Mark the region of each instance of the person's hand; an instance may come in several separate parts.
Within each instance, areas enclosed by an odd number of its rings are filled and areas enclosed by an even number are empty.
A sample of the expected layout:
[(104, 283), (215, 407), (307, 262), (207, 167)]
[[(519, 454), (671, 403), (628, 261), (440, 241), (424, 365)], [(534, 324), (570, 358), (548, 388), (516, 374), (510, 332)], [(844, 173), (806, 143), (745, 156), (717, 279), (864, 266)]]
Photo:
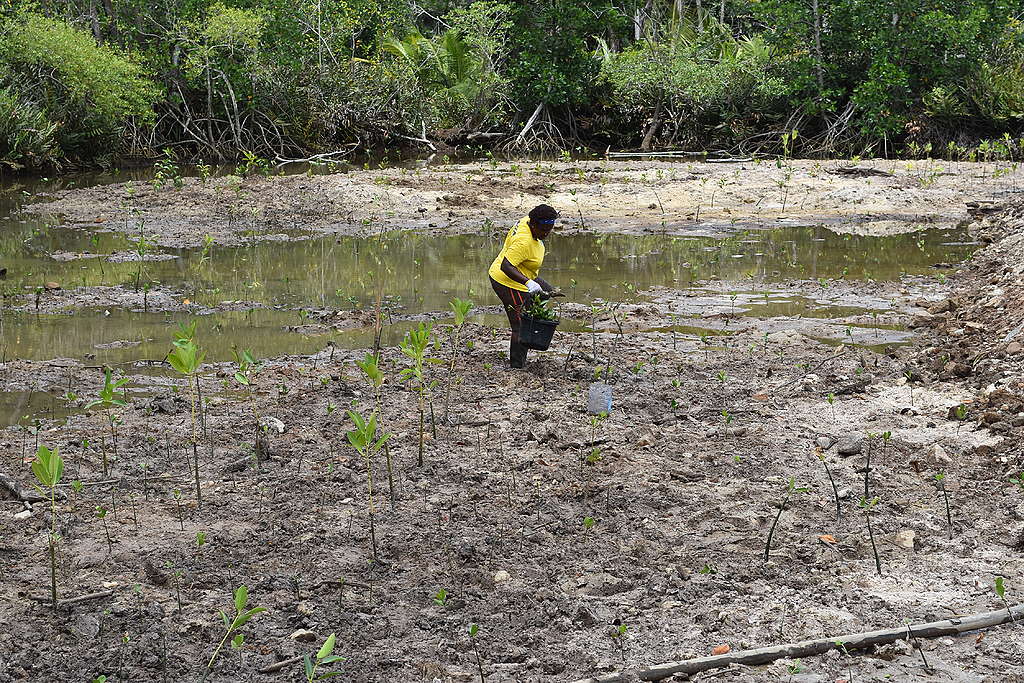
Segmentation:
[(540, 284), (535, 281), (531, 279), (532, 280), (527, 280), (526, 285), (528, 293), (532, 295), (540, 294), (543, 290)]

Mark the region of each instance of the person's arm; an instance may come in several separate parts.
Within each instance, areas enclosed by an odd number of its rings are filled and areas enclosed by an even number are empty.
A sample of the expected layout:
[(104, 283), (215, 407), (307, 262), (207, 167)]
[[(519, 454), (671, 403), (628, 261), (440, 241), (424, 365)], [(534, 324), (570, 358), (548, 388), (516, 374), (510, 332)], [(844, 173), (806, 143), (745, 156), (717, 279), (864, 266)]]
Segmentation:
[(506, 258), (503, 258), (501, 266), (502, 272), (511, 279), (527, 287), (527, 291), (531, 294), (538, 294), (543, 291), (548, 291), (541, 283), (542, 281), (538, 278), (531, 280), (524, 275), (521, 271)]
[(542, 288), (546, 292), (550, 293), (554, 292), (556, 288), (545, 280), (538, 276), (535, 280)]

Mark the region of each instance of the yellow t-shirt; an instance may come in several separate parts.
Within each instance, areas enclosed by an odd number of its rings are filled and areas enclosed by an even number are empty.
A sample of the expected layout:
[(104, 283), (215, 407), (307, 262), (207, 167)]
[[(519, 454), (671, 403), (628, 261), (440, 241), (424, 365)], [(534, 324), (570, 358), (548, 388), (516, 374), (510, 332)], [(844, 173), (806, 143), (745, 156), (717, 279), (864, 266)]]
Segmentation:
[(511, 279), (502, 272), (501, 267), (503, 259), (507, 259), (514, 266), (528, 279), (536, 279), (543, 262), (545, 254), (545, 247), (542, 241), (534, 238), (529, 227), (529, 217), (524, 217), (519, 223), (510, 230), (506, 238), (502, 249), (492, 263), (488, 272), (490, 277), (501, 284), (520, 291), (528, 291), (526, 286)]

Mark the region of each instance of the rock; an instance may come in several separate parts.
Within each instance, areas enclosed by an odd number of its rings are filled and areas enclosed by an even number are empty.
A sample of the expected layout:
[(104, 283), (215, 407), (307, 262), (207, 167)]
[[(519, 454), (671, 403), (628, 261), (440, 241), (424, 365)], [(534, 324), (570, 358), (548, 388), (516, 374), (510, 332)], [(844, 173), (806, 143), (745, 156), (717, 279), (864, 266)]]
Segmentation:
[(997, 432), (1004, 433), (1010, 431), (1011, 426), (1008, 422), (1000, 420), (988, 426), (993, 432)]
[(928, 312), (934, 315), (949, 312), (952, 308), (952, 303), (949, 299), (935, 303), (927, 308)]
[(89, 639), (95, 638), (99, 635), (100, 625), (98, 618), (92, 615), (86, 614), (80, 614), (75, 619), (73, 627), (74, 631), (84, 638)]
[(899, 547), (907, 549), (913, 549), (916, 536), (916, 533), (912, 530), (904, 529), (897, 532), (894, 536), (894, 543)]
[(817, 438), (815, 442), (817, 446), (821, 447), (822, 449), (826, 449), (830, 448), (833, 444), (833, 439), (826, 436), (822, 436)]
[(289, 636), (291, 640), (294, 640), (298, 642), (315, 642), (317, 639), (317, 635), (312, 631), (305, 629), (298, 629)]
[(849, 434), (840, 438), (837, 448), (837, 451), (840, 456), (847, 457), (859, 454), (863, 446), (863, 438), (857, 434)]
[(843, 488), (838, 490), (838, 496), (841, 500), (845, 500), (850, 498), (852, 494), (852, 490), (849, 488)]
[(495, 584), (498, 584), (506, 582), (510, 580), (510, 575), (506, 570), (500, 570), (495, 573), (493, 578)]
[(28, 509), (17, 513), (13, 516), (15, 520), (19, 520), (20, 521), (30, 519), (33, 515), (32, 510)]
[(295, 610), (298, 614), (306, 616), (311, 616), (314, 612), (314, 610), (308, 601), (300, 601), (296, 606)]
[(62, 288), (58, 282), (49, 281), (44, 284), (45, 289), (52, 291), (59, 290)]
[(605, 572), (588, 575), (584, 581), (584, 592), (590, 595), (609, 596), (621, 593), (626, 591), (630, 588), (628, 582), (613, 575)]
[(1024, 348), (1021, 343), (1015, 341), (1007, 345), (1006, 349), (1006, 353), (1011, 355), (1020, 353)]
[(941, 469), (942, 468), (952, 463), (952, 459), (940, 445), (934, 444), (926, 456), (926, 461), (931, 465)]
[(270, 416), (263, 416), (260, 420), (260, 426), (267, 431), (273, 431), (279, 434), (283, 434), (286, 428), (284, 423), (278, 418)]
[(577, 610), (573, 620), (585, 626), (593, 626), (598, 624), (599, 622), (598, 616), (588, 607), (584, 605), (580, 605)]

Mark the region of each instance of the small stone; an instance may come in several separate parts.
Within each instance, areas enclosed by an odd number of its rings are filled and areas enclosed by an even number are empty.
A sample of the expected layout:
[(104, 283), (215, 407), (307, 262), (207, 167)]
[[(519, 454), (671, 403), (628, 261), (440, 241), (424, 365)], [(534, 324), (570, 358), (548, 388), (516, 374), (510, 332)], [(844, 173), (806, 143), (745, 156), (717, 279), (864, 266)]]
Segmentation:
[(1006, 349), (1006, 353), (1011, 355), (1020, 353), (1024, 347), (1021, 343), (1015, 341), (1007, 345)]
[(850, 498), (852, 494), (852, 490), (849, 488), (838, 489), (838, 496), (841, 500), (845, 500)]
[(305, 629), (298, 629), (290, 635), (290, 639), (300, 642), (315, 642), (317, 639), (317, 635), (312, 631)]
[(263, 416), (260, 420), (260, 426), (267, 431), (273, 431), (279, 434), (284, 433), (286, 428), (284, 423), (278, 418), (270, 416)]
[(14, 519), (19, 521), (24, 520), (30, 519), (33, 515), (32, 510), (24, 510), (19, 512), (14, 515)]
[(934, 444), (926, 457), (926, 461), (931, 465), (941, 468), (946, 466), (952, 463), (952, 460), (943, 448), (939, 444)]
[(495, 573), (493, 577), (495, 584), (503, 583), (510, 580), (510, 574), (504, 570), (500, 570)]
[(824, 449), (830, 448), (834, 441), (829, 437), (825, 436), (821, 436), (816, 439), (816, 445)]
[(60, 283), (49, 281), (44, 284), (45, 289), (53, 291), (61, 289)]
[(913, 530), (905, 529), (897, 532), (894, 537), (894, 541), (897, 546), (907, 549), (913, 549), (915, 540), (916, 534)]
[(314, 611), (310, 604), (306, 601), (300, 601), (296, 606), (296, 612), (301, 615), (308, 616), (312, 615)]
[(863, 444), (863, 438), (855, 434), (851, 434), (840, 438), (837, 449), (838, 455), (846, 457), (856, 455), (861, 452)]

